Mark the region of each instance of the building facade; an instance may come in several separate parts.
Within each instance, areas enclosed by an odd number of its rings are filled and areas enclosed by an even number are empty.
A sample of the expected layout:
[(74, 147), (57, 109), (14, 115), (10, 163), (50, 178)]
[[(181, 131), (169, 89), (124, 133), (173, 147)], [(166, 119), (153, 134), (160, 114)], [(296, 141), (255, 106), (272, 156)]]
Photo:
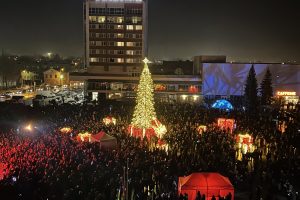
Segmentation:
[(69, 83), (69, 73), (61, 70), (50, 69), (44, 72), (44, 84), (51, 86), (59, 86), (68, 85)]
[[(84, 74), (80, 74), (72, 73), (70, 76), (72, 80), (80, 82), (85, 81), (85, 89), (86, 95), (90, 97), (91, 100), (112, 99), (117, 99), (121, 100), (132, 99), (136, 97), (137, 87), (139, 83), (139, 77), (120, 76), (95, 74), (86, 73)], [(152, 75), (154, 86), (155, 97), (158, 101), (171, 102), (199, 102), (201, 99), (201, 80), (200, 76), (190, 75), (156, 75)]]
[[(85, 65), (88, 70), (84, 73), (70, 73), (70, 84), (84, 85), (85, 94), (92, 100), (111, 99), (132, 99), (135, 97), (140, 74), (143, 65), (142, 60), (147, 57), (148, 47), (147, 37), (148, 31), (148, 0), (85, 0), (83, 9), (84, 17), (84, 29)], [(180, 62), (174, 61), (149, 66), (155, 86), (155, 97), (162, 101), (200, 101), (201, 85), (202, 81), (200, 72), (196, 74), (193, 71), (193, 61), (184, 61)]]
[[(202, 82), (201, 75), (193, 73), (193, 61), (162, 61), (164, 62), (150, 64), (149, 67), (154, 83), (154, 89), (156, 101), (173, 102), (198, 102), (202, 99), (201, 94)], [(85, 92), (92, 100), (103, 99), (115, 99), (124, 100), (133, 99), (136, 95), (137, 88), (139, 80), (139, 75), (127, 76), (129, 75), (102, 74), (98, 74), (86, 72), (87, 73), (70, 73), (70, 80), (75, 82), (85, 82)]]
[(142, 58), (147, 55), (147, 0), (86, 0), (84, 4), (84, 26), (85, 48), (85, 65), (90, 73), (113, 74), (133, 74), (141, 69)]
[(40, 81), (38, 74), (34, 72), (27, 70), (22, 70), (20, 74), (21, 75), (21, 79), (20, 80), (22, 88), (24, 86), (32, 86), (36, 84), (36, 81)]

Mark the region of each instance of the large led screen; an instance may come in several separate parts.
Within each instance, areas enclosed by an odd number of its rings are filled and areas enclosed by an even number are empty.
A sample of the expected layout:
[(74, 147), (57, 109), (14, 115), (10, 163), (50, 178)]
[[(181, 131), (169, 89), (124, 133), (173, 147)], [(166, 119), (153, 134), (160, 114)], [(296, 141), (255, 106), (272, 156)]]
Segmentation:
[[(206, 95), (243, 95), (244, 91), (245, 83), (249, 70), (252, 64), (225, 63), (224, 63), (203, 63), (203, 94)], [(257, 76), (258, 84), (260, 84), (268, 67), (272, 74), (272, 78), (274, 93), (274, 95), (276, 91), (295, 91), (300, 96), (300, 65), (276, 64), (254, 64), (255, 71)]]

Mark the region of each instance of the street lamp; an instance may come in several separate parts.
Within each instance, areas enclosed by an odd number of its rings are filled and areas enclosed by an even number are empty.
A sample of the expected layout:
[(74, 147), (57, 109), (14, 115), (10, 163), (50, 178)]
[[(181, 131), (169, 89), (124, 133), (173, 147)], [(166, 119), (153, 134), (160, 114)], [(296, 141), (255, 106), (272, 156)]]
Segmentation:
[(25, 70), (24, 69), (21, 73), (22, 83), (22, 89), (24, 86), (24, 80), (26, 79), (26, 75), (27, 71)]

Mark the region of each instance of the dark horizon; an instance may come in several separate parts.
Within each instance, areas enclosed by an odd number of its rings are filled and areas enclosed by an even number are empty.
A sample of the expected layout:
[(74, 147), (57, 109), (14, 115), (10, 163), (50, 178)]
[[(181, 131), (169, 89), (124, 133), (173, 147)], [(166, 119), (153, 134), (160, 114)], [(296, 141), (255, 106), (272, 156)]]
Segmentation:
[[(226, 55), (229, 61), (240, 61), (247, 62), (251, 61), (276, 62), (300, 61), (299, 49), (300, 45), (300, 29), (298, 25), (300, 17), (299, 6), (295, 1), (288, 0), (283, 3), (272, 2), (272, 4), (255, 0), (248, 2), (243, 2), (235, 0), (226, 1), (192, 0), (149, 0), (149, 59), (188, 59), (196, 55)], [(44, 54), (48, 52), (58, 53), (64, 56), (83, 56), (83, 50), (82, 0), (58, 0), (48, 1), (28, 0), (26, 1), (17, 0), (1, 2), (0, 10), (0, 22), (1, 26), (0, 43), (0, 48), (9, 53), (30, 55), (39, 54)]]

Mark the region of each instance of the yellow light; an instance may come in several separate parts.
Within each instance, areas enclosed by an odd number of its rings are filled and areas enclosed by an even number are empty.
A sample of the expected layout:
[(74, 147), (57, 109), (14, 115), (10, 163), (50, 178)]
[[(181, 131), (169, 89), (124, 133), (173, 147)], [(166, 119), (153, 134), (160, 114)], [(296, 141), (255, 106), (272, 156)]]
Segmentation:
[(188, 95), (181, 95), (182, 99), (185, 100), (186, 100), (187, 96)]
[(61, 73), (60, 78), (61, 79), (65, 78), (64, 77)]
[(28, 125), (24, 128), (29, 131), (33, 130), (32, 129), (32, 128), (31, 124)]
[(85, 140), (86, 139), (88, 139), (89, 142), (91, 142), (91, 134), (87, 132), (83, 133), (79, 133), (78, 136), (83, 143)]
[(116, 125), (116, 119), (113, 117), (105, 117), (107, 118), (103, 118), (103, 122), (106, 126), (107, 125), (111, 124)]
[(193, 95), (193, 100), (195, 101), (200, 97), (198, 95)]
[(69, 133), (73, 130), (69, 127), (63, 127), (65, 128), (61, 128), (60, 131), (63, 133)]

